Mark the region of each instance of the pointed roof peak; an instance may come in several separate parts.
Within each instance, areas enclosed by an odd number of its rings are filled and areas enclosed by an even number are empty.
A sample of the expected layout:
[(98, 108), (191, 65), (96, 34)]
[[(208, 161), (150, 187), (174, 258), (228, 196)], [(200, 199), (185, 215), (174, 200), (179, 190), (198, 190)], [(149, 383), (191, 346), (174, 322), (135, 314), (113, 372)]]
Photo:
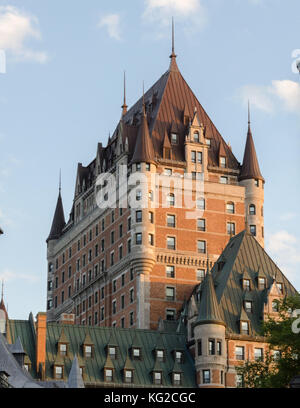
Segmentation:
[(61, 182), (60, 180), (59, 187), (59, 191), (56, 208), (55, 211), (51, 228), (50, 233), (46, 241), (48, 244), (48, 241), (58, 239), (61, 235), (63, 229), (66, 224), (64, 214), (62, 199), (61, 194)]
[(209, 323), (216, 324), (225, 325), (222, 319), (219, 306), (216, 295), (213, 278), (212, 274), (208, 272), (203, 282), (201, 299), (200, 301), (199, 312), (198, 317), (196, 323), (199, 324), (211, 324)]
[(252, 179), (259, 179), (265, 181), (261, 173), (258, 161), (255, 147), (254, 143), (251, 129), (250, 112), (250, 104), (248, 100), (248, 128), (247, 137), (244, 154), (243, 162), (240, 175), (239, 180)]
[(76, 353), (72, 363), (72, 364), (68, 379), (68, 387), (71, 388), (85, 388), (81, 373), (80, 372), (79, 362), (78, 361), (77, 355)]

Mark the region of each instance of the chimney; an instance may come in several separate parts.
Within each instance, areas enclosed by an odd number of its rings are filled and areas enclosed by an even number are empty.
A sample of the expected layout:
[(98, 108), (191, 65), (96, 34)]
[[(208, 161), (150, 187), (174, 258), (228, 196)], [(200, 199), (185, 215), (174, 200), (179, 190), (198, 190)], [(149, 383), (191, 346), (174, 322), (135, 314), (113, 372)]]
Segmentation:
[(47, 316), (45, 312), (39, 312), (36, 317), (36, 365), (37, 373), (40, 373), (42, 379), (44, 379), (45, 373), (46, 348), (46, 343), (47, 321)]
[(75, 315), (73, 314), (62, 313), (60, 317), (60, 321), (59, 319), (60, 324), (65, 324), (74, 325), (75, 321)]

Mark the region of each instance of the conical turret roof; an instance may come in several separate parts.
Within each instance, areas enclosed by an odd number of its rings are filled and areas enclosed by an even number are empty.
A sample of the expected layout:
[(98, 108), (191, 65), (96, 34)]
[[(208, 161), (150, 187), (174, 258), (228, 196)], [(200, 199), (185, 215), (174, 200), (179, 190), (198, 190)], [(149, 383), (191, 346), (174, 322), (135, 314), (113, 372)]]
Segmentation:
[(244, 154), (243, 162), (240, 175), (238, 180), (253, 179), (259, 179), (265, 181), (261, 173), (257, 157), (253, 139), (252, 134), (250, 123), (250, 115), (249, 113), (248, 126), (248, 130), (246, 144)]
[(208, 323), (220, 324), (225, 325), (221, 317), (219, 306), (216, 295), (213, 278), (211, 273), (207, 273), (204, 282), (203, 280), (203, 285), (200, 304), (199, 309), (198, 317), (196, 323), (197, 324), (203, 324)]
[(154, 159), (155, 155), (152, 141), (150, 137), (146, 114), (145, 110), (145, 106), (143, 104), (143, 111), (141, 123), (138, 131), (134, 153), (132, 159), (132, 163), (139, 163), (144, 162), (151, 163), (155, 163)]
[(61, 194), (60, 190), (59, 193), (56, 207), (50, 232), (46, 242), (48, 243), (48, 241), (58, 239), (61, 235), (63, 229), (66, 224), (65, 221), (63, 206)]

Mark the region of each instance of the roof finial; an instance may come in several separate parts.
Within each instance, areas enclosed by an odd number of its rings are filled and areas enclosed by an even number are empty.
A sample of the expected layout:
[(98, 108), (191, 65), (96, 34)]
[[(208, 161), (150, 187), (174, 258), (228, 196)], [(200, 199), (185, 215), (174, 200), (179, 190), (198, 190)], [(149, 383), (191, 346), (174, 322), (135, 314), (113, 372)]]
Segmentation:
[(250, 102), (248, 99), (248, 125), (250, 126), (251, 121), (250, 120)]
[(170, 56), (171, 59), (176, 58), (175, 49), (175, 42), (174, 27), (174, 19), (172, 16), (172, 52)]
[(127, 112), (127, 107), (128, 107), (126, 103), (126, 73), (124, 69), (124, 96), (122, 108), (122, 116), (124, 116)]
[(1, 300), (3, 303), (4, 295), (4, 279), (2, 279), (2, 285), (1, 296)]
[(143, 109), (143, 114), (145, 115), (146, 114), (145, 105), (144, 89), (144, 80), (143, 82), (143, 95), (142, 99)]
[(61, 170), (60, 168), (59, 179), (59, 194), (61, 194)]

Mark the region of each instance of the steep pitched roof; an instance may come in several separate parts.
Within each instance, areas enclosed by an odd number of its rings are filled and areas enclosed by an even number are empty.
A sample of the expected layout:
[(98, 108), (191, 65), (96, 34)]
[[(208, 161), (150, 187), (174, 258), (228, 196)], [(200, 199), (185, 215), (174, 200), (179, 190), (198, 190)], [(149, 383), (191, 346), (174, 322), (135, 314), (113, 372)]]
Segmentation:
[(261, 173), (257, 157), (253, 139), (249, 120), (247, 137), (246, 144), (244, 154), (243, 162), (240, 175), (238, 180), (253, 179), (259, 179), (265, 181)]
[[(268, 255), (264, 249), (252, 235), (245, 230), (231, 238), (220, 258), (224, 259), (225, 263), (221, 271), (218, 270), (218, 260), (211, 272), (217, 285), (215, 290), (221, 312), (228, 331), (232, 333), (239, 333), (237, 322), (241, 319), (244, 300), (248, 299), (253, 301), (253, 313), (246, 315), (250, 321), (253, 335), (259, 335), (261, 331), (261, 321), (263, 310), (263, 306), (266, 299), (266, 291), (259, 290), (257, 282), (258, 273), (266, 278), (267, 289), (271, 286), (274, 280), (274, 275), (276, 275), (276, 280), (283, 283), (284, 291), (284, 295), (289, 296), (297, 294), (296, 290)], [(251, 280), (251, 290), (248, 294), (243, 290), (242, 281), (246, 269), (247, 275)]]
[(56, 207), (50, 232), (46, 242), (48, 243), (50, 240), (54, 240), (59, 238), (65, 225), (66, 225), (65, 220), (63, 206), (61, 195), (61, 194), (60, 190), (59, 193)]
[(152, 142), (150, 137), (148, 125), (147, 118), (144, 107), (143, 108), (143, 113), (141, 122), (137, 136), (135, 148), (134, 152), (131, 163), (147, 162), (150, 163), (154, 163), (155, 156)]
[[(145, 94), (146, 107), (149, 111), (148, 119), (149, 131), (152, 139), (155, 155), (161, 157), (161, 147), (163, 143), (166, 128), (170, 129), (172, 125), (178, 133), (179, 141), (178, 145), (172, 145), (172, 153), (174, 160), (184, 161), (185, 157), (184, 146), (187, 129), (183, 119), (184, 115), (193, 118), (195, 108), (196, 108), (199, 118), (205, 129), (205, 137), (211, 139), (211, 147), (209, 150), (209, 165), (218, 166), (218, 151), (221, 140), (224, 144), (224, 147), (229, 168), (239, 170), (239, 163), (227, 145), (189, 86), (184, 79), (178, 68), (175, 57), (172, 57), (170, 67), (161, 77)], [(130, 124), (134, 122), (135, 118), (141, 117), (143, 105), (143, 100), (141, 97), (128, 111), (123, 117), (124, 123)], [(151, 102), (155, 94), (155, 103)]]
[(80, 369), (77, 356), (76, 354), (75, 356), (72, 363), (72, 364), (68, 379), (68, 387), (71, 388), (84, 388), (84, 384), (81, 373), (80, 374)]
[(205, 278), (201, 287), (201, 297), (198, 315), (196, 322), (196, 324), (214, 323), (219, 324), (225, 324), (222, 320), (216, 295), (213, 278), (211, 273), (207, 273)]

